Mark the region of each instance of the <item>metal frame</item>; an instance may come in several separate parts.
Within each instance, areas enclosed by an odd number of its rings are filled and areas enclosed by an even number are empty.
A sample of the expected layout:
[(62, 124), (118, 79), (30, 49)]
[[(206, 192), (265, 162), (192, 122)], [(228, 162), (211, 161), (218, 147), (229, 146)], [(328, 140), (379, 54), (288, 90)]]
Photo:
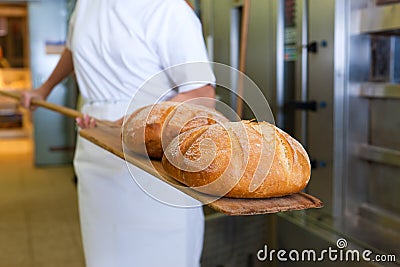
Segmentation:
[(343, 179), (345, 175), (344, 160), (345, 162), (345, 148), (346, 132), (344, 129), (347, 122), (345, 114), (346, 110), (346, 81), (348, 78), (347, 71), (347, 57), (348, 53), (347, 48), (348, 47), (347, 38), (349, 30), (348, 27), (347, 15), (349, 2), (348, 0), (336, 0), (335, 7), (335, 29), (334, 52), (335, 56), (334, 71), (334, 111), (334, 146), (333, 150), (334, 156), (333, 177), (334, 181), (333, 206), (333, 217), (341, 217), (343, 214), (343, 202), (344, 184)]
[(399, 99), (400, 97), (400, 84), (377, 83), (376, 83), (366, 83), (361, 85), (359, 95), (360, 97), (373, 98)]

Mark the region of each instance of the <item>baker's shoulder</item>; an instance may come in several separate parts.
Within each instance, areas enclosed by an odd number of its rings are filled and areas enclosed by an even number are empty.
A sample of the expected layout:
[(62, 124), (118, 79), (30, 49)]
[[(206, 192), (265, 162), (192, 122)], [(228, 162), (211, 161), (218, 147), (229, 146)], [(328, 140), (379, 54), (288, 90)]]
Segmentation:
[(155, 1), (159, 4), (157, 6), (164, 9), (173, 11), (188, 12), (188, 11), (192, 12), (192, 9), (188, 3), (184, 0), (157, 0)]

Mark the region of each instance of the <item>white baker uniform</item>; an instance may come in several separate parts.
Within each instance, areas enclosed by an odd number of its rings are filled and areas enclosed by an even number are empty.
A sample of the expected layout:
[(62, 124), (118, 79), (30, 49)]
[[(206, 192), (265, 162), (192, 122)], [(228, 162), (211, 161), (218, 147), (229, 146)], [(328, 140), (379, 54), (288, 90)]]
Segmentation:
[[(167, 67), (187, 62), (207, 61), (207, 56), (202, 35), (200, 22), (187, 4), (182, 0), (78, 0), (75, 10), (71, 18), (67, 46), (72, 52), (76, 75), (84, 103), (82, 111), (98, 119), (115, 120), (124, 116), (131, 98), (146, 80)], [(198, 266), (203, 243), (204, 219), (201, 206), (194, 208), (179, 208), (164, 204), (154, 199), (142, 191), (132, 178), (124, 161), (83, 139), (78, 138), (77, 148), (74, 163), (78, 181), (78, 189), (80, 216), (85, 256), (88, 267), (179, 266), (191, 267)], [(182, 193), (135, 167), (131, 167), (131, 171), (134, 176), (147, 177), (154, 182), (157, 190), (182, 197)], [(151, 91), (143, 98), (136, 97), (135, 102), (137, 108), (154, 103), (163, 92)], [(171, 86), (182, 84), (179, 79), (188, 75), (183, 74), (170, 80)], [(179, 90), (181, 91), (193, 89), (192, 85)]]

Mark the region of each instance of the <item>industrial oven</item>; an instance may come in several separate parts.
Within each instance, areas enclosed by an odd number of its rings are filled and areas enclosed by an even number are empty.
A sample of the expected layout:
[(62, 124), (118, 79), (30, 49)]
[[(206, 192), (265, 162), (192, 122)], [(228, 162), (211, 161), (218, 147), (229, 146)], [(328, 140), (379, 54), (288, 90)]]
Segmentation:
[[(354, 0), (251, 0), (250, 5), (245, 72), (259, 87), (267, 99), (275, 116), (276, 124), (300, 140), (309, 154), (313, 168), (311, 182), (305, 191), (323, 200), (325, 207), (318, 210), (296, 211), (239, 220), (213, 214), (208, 217), (203, 257), (207, 266), (224, 266), (223, 253), (231, 266), (266, 266), (304, 265), (304, 262), (280, 261), (262, 262), (257, 257), (258, 249), (262, 249), (263, 244), (275, 249), (312, 249), (321, 251), (330, 247), (344, 250), (371, 251), (371, 257), (382, 255), (387, 256), (386, 262), (349, 260), (340, 262), (340, 266), (400, 266), (400, 200), (398, 192), (400, 186), (400, 53), (400, 1)], [(241, 25), (245, 0), (202, 0), (196, 2), (203, 25), (204, 33), (211, 60), (239, 68)], [(246, 228), (246, 234), (241, 233), (241, 241), (252, 240), (252, 244), (244, 247), (236, 246), (236, 253), (242, 253), (247, 260), (232, 262), (233, 248), (227, 252), (222, 251), (215, 261), (209, 260), (216, 252), (212, 245), (215, 240), (227, 239), (226, 231), (218, 232), (212, 226), (218, 220), (227, 229), (249, 225), (252, 219), (257, 228)], [(231, 93), (217, 87), (218, 98), (234, 107), (234, 98)], [(337, 266), (338, 262), (326, 259), (312, 265)], [(245, 107), (242, 118), (251, 119), (252, 113)], [(345, 241), (345, 247), (340, 247), (339, 241)], [(244, 88), (244, 94), (253, 94)]]

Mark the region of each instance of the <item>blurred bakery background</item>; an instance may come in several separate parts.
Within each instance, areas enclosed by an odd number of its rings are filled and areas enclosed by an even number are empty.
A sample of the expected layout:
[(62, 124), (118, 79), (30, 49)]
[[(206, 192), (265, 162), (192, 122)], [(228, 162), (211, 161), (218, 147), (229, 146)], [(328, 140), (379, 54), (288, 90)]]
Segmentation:
[[(242, 71), (256, 83), (269, 102), (277, 125), (301, 141), (309, 154), (312, 164), (312, 179), (305, 192), (321, 199), (325, 205), (322, 209), (243, 217), (229, 217), (206, 208), (206, 232), (202, 260), (203, 267), (241, 266), (400, 266), (400, 0), (192, 0), (191, 2), (203, 24), (204, 36), (211, 60), (229, 65)], [(0, 267), (55, 266), (84, 266), (78, 219), (75, 181), (72, 162), (76, 134), (73, 120), (59, 114), (40, 108), (34, 114), (21, 108), (15, 100), (0, 96)], [(0, 89), (14, 91), (29, 90), (38, 86), (49, 76), (56, 63), (65, 44), (68, 22), (75, 0), (2, 1), (0, 3)], [(274, 255), (271, 260), (263, 258), (267, 250), (303, 251), (312, 249), (318, 252), (331, 248), (360, 253), (360, 260), (329, 259), (328, 255), (322, 260), (280, 260)], [(63, 82), (50, 96), (48, 101), (73, 108), (77, 106), (77, 87), (72, 77)], [(220, 100), (236, 109), (238, 105), (233, 93), (217, 87), (217, 95)], [(252, 119), (252, 111), (245, 105), (241, 111), (242, 118)], [(361, 257), (362, 251), (371, 251), (370, 262)], [(243, 90), (244, 95), (251, 96), (252, 92)], [(344, 247), (338, 241), (346, 241)]]

